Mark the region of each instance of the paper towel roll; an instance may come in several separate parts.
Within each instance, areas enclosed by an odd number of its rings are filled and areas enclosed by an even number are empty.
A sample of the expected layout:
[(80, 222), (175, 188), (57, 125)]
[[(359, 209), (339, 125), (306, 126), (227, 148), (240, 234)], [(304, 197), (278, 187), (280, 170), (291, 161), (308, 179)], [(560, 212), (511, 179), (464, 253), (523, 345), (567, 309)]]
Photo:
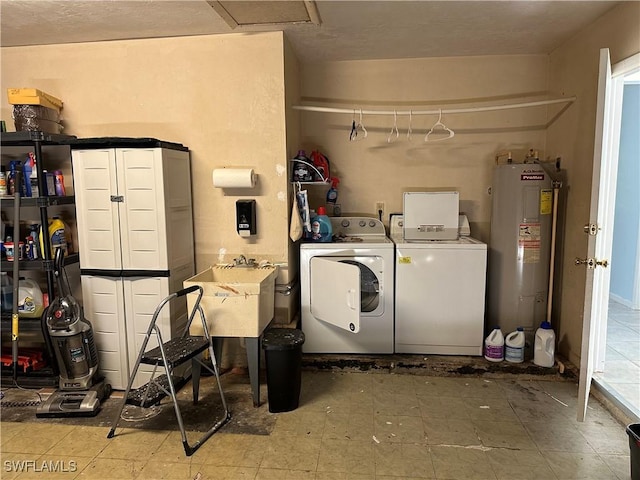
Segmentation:
[(255, 186), (256, 180), (256, 176), (253, 169), (221, 168), (223, 169), (214, 169), (212, 174), (213, 186), (221, 188), (251, 188)]

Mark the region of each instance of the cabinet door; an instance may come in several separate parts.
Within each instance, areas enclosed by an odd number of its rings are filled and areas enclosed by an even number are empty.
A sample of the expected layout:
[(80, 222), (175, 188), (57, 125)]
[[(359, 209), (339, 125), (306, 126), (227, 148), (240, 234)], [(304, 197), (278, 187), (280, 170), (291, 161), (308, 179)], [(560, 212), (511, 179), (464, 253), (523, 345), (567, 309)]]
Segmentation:
[(118, 222), (117, 181), (115, 155), (114, 149), (100, 149), (96, 150), (76, 150), (72, 151), (79, 245), (81, 269), (113, 269), (118, 270), (122, 268), (119, 220)]
[[(126, 319), (129, 362), (131, 372), (134, 366), (145, 338), (146, 333), (152, 320), (154, 312), (162, 300), (169, 295), (169, 279), (165, 277), (132, 277), (123, 279), (125, 302), (124, 316)], [(156, 323), (161, 333), (163, 342), (169, 341), (173, 337), (171, 326), (171, 305), (166, 305), (161, 311)], [(134, 389), (149, 381), (153, 366), (144, 364), (140, 366), (134, 385)], [(157, 336), (152, 334), (146, 348), (146, 352), (158, 346)], [(156, 376), (165, 373), (163, 367), (159, 367)]]
[(121, 279), (95, 276), (84, 275), (81, 279), (84, 310), (85, 317), (91, 322), (99, 359), (99, 369), (114, 390), (125, 390), (129, 377), (129, 356), (127, 340), (125, 318), (122, 313), (124, 309), (124, 296)]
[(145, 149), (141, 148), (131, 149), (123, 148), (116, 151), (116, 160), (118, 172), (118, 192), (125, 199), (119, 205), (122, 257), (123, 269), (144, 270), (164, 270), (168, 269), (166, 240), (167, 236), (164, 210), (165, 200), (163, 181), (162, 149), (157, 148)]

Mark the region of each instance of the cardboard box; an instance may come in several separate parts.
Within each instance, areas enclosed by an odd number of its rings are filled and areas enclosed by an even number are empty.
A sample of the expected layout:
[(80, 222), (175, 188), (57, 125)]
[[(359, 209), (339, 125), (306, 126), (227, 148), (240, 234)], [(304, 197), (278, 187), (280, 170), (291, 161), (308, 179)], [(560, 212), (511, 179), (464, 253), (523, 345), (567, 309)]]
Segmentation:
[(63, 103), (60, 99), (34, 88), (11, 88), (7, 90), (8, 96), (8, 100), (11, 105), (39, 105), (59, 111), (62, 109)]

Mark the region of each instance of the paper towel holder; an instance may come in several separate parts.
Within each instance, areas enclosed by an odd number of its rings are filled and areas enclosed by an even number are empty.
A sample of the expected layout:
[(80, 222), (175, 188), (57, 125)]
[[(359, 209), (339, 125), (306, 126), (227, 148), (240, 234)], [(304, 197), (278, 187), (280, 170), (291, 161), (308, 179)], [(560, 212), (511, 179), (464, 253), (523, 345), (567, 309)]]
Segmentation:
[(223, 167), (221, 168), (213, 169), (212, 176), (213, 186), (217, 188), (255, 188), (258, 178), (258, 176), (252, 168), (241, 168)]

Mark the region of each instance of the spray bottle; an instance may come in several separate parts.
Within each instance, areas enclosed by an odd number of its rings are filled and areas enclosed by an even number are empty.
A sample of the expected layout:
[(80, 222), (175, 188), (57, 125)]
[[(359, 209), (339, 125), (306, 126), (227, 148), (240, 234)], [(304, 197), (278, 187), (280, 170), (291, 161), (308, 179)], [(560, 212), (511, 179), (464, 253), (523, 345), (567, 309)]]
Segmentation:
[(339, 179), (335, 177), (331, 177), (331, 187), (328, 191), (326, 196), (326, 200), (327, 204), (334, 204), (334, 206), (337, 202), (338, 194), (337, 187), (339, 183)]

